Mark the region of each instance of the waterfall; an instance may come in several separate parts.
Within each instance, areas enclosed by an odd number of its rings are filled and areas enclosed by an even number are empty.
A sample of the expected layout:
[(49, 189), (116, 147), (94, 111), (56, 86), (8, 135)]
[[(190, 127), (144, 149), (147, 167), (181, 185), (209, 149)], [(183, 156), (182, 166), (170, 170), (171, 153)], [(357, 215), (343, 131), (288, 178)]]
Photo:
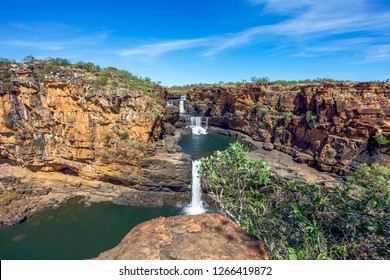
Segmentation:
[(206, 210), (203, 206), (203, 203), (201, 199), (201, 195), (202, 191), (201, 186), (201, 180), (199, 172), (200, 166), (200, 160), (193, 160), (192, 163), (192, 195), (191, 202), (190, 206), (186, 209), (187, 214), (193, 215), (200, 214), (206, 212)]
[(179, 105), (179, 113), (181, 114), (186, 112), (184, 108), (184, 101), (186, 100), (186, 96), (184, 95), (183, 94), (180, 98)]
[(192, 130), (192, 134), (197, 135), (207, 134), (207, 130), (206, 132), (207, 127), (205, 128), (202, 127), (202, 117), (190, 117), (189, 120), (189, 126)]

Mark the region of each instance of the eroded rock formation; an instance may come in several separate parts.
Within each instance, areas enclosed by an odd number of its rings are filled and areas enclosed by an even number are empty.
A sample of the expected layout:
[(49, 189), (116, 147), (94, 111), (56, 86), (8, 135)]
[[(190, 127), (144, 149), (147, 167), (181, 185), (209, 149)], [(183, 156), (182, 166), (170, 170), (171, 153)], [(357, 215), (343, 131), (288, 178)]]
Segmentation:
[(161, 217), (139, 224), (130, 231), (116, 247), (100, 254), (97, 259), (104, 260), (217, 260), (257, 260), (261, 259), (266, 260), (268, 256), (264, 248), (262, 243), (258, 238), (250, 236), (235, 223), (227, 218), (219, 214), (201, 214), (203, 215), (180, 216), (165, 218)]
[(361, 162), (390, 162), (390, 149), (387, 143), (390, 139), (390, 83), (370, 82), (372, 83), (327, 83), (312, 85), (300, 85), (284, 86), (270, 83), (250, 84), (242, 87), (224, 86), (196, 87), (187, 93), (187, 109), (197, 111), (209, 117), (209, 124), (242, 132), (250, 136), (255, 140), (268, 142), (264, 148), (269, 150), (275, 148), (291, 155), (297, 162), (317, 165), (322, 170), (342, 174), (347, 170), (354, 167)]
[[(46, 69), (55, 67), (42, 61), (22, 64), (10, 64), (0, 70), (0, 160), (3, 164), (0, 168), (0, 174), (7, 176), (17, 173), (11, 166), (26, 168), (26, 172), (17, 179), (30, 186), (37, 187), (33, 180), (55, 180), (63, 175), (76, 178), (85, 185), (90, 187), (91, 193), (98, 192), (99, 185), (122, 186), (134, 190), (152, 192), (188, 192), (191, 179), (191, 158), (181, 153), (168, 153), (165, 140), (161, 139), (164, 128), (163, 123), (173, 122), (177, 117), (175, 112), (165, 112), (164, 88), (149, 82), (145, 92), (132, 88), (130, 83), (129, 88), (120, 87), (120, 75), (124, 76), (129, 83), (138, 82), (134, 77), (119, 70), (97, 70), (93, 72), (77, 68), (71, 65), (65, 67), (55, 66), (56, 71), (51, 72)], [(9, 192), (17, 192), (11, 188), (2, 187), (0, 191), (0, 212), (5, 216), (12, 212), (10, 202), (6, 198)], [(110, 200), (119, 195), (118, 202), (124, 204), (136, 201), (133, 195), (128, 197), (126, 188), (111, 195)], [(111, 83), (104, 86), (100, 84), (102, 76), (105, 84)], [(79, 185), (75, 178), (71, 184)], [(94, 182), (93, 186), (88, 181)]]

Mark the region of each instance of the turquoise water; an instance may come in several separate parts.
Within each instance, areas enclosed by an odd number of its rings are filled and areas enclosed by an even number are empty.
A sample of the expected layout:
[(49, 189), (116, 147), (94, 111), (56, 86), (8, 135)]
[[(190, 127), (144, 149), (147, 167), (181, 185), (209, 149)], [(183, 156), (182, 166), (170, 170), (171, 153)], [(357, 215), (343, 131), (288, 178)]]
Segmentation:
[(192, 156), (193, 159), (198, 159), (209, 155), (218, 150), (224, 150), (228, 147), (230, 143), (238, 141), (234, 138), (219, 134), (207, 134), (205, 135), (188, 135), (183, 137), (177, 144), (182, 147), (182, 152), (186, 153)]
[[(41, 259), (45, 260), (66, 259), (83, 259), (94, 258), (102, 252), (115, 247), (128, 232), (139, 223), (161, 216), (167, 217), (186, 213), (185, 206), (167, 206), (156, 208), (130, 207), (111, 204), (97, 204), (87, 208), (77, 202), (82, 198), (76, 198), (56, 209), (48, 209), (17, 225), (0, 227), (0, 259), (4, 260), (13, 259)], [(183, 152), (190, 154), (194, 160), (209, 155), (218, 150), (224, 150), (236, 139), (218, 134), (208, 134), (206, 135), (191, 135), (183, 137), (179, 143)], [(216, 211), (211, 208), (206, 209), (211, 212)]]
[(97, 204), (87, 208), (82, 204), (77, 203), (80, 198), (71, 201), (57, 209), (52, 209), (36, 214), (31, 218), (24, 222), (13, 226), (4, 226), (0, 227), (0, 259), (4, 260), (9, 259), (48, 259), (52, 260), (57, 259), (86, 259), (96, 257), (102, 252), (112, 248), (117, 245), (126, 234), (136, 225), (145, 221), (161, 216), (167, 217), (177, 215), (183, 211), (183, 207), (169, 206), (154, 208), (129, 207), (110, 204)]

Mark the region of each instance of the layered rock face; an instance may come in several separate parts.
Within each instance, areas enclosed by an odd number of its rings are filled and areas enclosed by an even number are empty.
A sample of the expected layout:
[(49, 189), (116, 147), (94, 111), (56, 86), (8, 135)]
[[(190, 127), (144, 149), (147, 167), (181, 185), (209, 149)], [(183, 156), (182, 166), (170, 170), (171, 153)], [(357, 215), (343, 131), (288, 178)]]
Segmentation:
[(207, 260), (267, 260), (268, 256), (261, 241), (255, 237), (250, 236), (235, 223), (220, 214), (203, 214), (192, 216), (178, 216), (166, 218), (162, 217), (148, 221), (138, 225), (131, 230), (116, 247), (100, 254), (97, 259), (106, 260)]
[(188, 110), (194, 110), (200, 112), (209, 117), (209, 124), (242, 132), (250, 136), (255, 140), (269, 142), (265, 146), (266, 150), (275, 148), (291, 155), (298, 162), (318, 165), (321, 170), (342, 174), (351, 167), (363, 162), (390, 162), (390, 151), (388, 143), (390, 138), (390, 83), (370, 82), (372, 83), (328, 83), (313, 85), (299, 85), (285, 86), (269, 83), (252, 84), (241, 87), (225, 86), (197, 87), (188, 92), (187, 99), (192, 102), (186, 104)]
[[(36, 77), (46, 65), (37, 62), (33, 63), (9, 65), (7, 69), (2, 69), (2, 77), (0, 84), (0, 162), (23, 167), (36, 174), (52, 174), (52, 179), (56, 179), (57, 174), (65, 174), (83, 179), (99, 181), (143, 191), (162, 191), (168, 192), (187, 191), (191, 180), (191, 159), (183, 154), (167, 154), (164, 141), (160, 141), (162, 136), (165, 101), (161, 97), (164, 90), (156, 84), (150, 93), (142, 93), (134, 89), (98, 87), (93, 84), (93, 79), (100, 82), (99, 77), (91, 77), (91, 73), (74, 68), (60, 69), (55, 73), (48, 74), (44, 77)], [(117, 71), (112, 74), (113, 79), (122, 72)], [(99, 73), (95, 75), (103, 75), (111, 72)], [(2, 191), (0, 189), (0, 204)]]

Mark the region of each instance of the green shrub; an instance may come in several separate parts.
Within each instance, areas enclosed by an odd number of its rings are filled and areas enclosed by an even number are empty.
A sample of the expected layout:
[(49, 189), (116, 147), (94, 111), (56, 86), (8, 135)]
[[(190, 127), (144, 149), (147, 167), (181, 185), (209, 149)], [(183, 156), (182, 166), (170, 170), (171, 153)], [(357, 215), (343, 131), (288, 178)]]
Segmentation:
[(259, 197), (262, 188), (269, 183), (271, 174), (268, 166), (263, 161), (248, 160), (248, 149), (238, 141), (228, 147), (224, 152), (218, 151), (211, 156), (202, 159), (201, 164), (202, 179), (203, 179), (210, 195), (220, 205), (222, 210), (227, 213), (235, 219), (239, 221), (245, 221), (248, 211), (256, 206), (257, 202), (249, 198), (255, 198)]
[(363, 164), (341, 185), (328, 188), (321, 186), (311, 185), (301, 181), (289, 180), (284, 183), (278, 183), (274, 180), (270, 180), (271, 176), (268, 167), (261, 161), (248, 161), (246, 149), (235, 143), (225, 151), (216, 153), (212, 156), (202, 159), (201, 171), (202, 175), (202, 181), (212, 199), (217, 202), (222, 212), (236, 221), (251, 234), (257, 236), (262, 240), (271, 259), (390, 259), (389, 241), (390, 223), (390, 167), (374, 164), (370, 166)]
[(50, 64), (60, 66), (67, 66), (71, 65), (70, 61), (67, 59), (61, 58), (57, 58), (49, 57), (47, 60)]
[(105, 134), (104, 136), (103, 134), (103, 139), (104, 145), (105, 147), (109, 147), (110, 145), (111, 136), (109, 134)]
[(50, 64), (45, 64), (44, 67), (44, 71), (45, 73), (49, 73), (54, 72), (52, 73), (59, 71), (61, 69), (58, 65)]
[(284, 126), (280, 126), (276, 128), (276, 132), (280, 135), (282, 135), (282, 134), (284, 131)]
[(305, 117), (307, 124), (309, 124), (314, 123), (316, 120), (316, 114), (311, 111), (307, 111), (306, 114), (306, 119)]
[(390, 143), (390, 138), (382, 134), (378, 135), (376, 138), (375, 136), (375, 141), (380, 145), (389, 145)]
[(32, 140), (33, 145), (34, 145), (39, 148), (43, 148), (45, 145), (45, 141), (41, 138), (37, 138)]
[(108, 78), (105, 76), (99, 76), (95, 78), (92, 82), (92, 83), (94, 86), (99, 88), (104, 87), (108, 84)]
[(384, 111), (384, 109), (383, 111), (382, 109), (378, 111), (378, 115), (383, 117), (384, 116), (386, 115)]
[(120, 139), (123, 140), (127, 140), (129, 138), (129, 134), (126, 130), (125, 132), (119, 134)]
[(93, 64), (95, 63), (89, 62), (84, 62), (80, 61), (75, 64), (75, 67), (86, 71), (89, 72), (97, 72), (101, 70), (100, 66)]
[(337, 154), (336, 150), (334, 148), (330, 148), (329, 150), (329, 154), (331, 158), (334, 158)]
[(265, 116), (269, 115), (269, 110), (267, 108), (263, 108), (261, 111), (261, 115), (264, 117), (267, 117)]
[(264, 129), (265, 129), (266, 126), (265, 125), (263, 122), (259, 121), (258, 124), (259, 128)]
[(13, 63), (15, 63), (15, 60), (13, 60), (5, 58), (0, 58), (0, 67), (6, 67)]
[(285, 122), (289, 123), (291, 121), (293, 113), (292, 115), (292, 112), (284, 112), (282, 116)]

